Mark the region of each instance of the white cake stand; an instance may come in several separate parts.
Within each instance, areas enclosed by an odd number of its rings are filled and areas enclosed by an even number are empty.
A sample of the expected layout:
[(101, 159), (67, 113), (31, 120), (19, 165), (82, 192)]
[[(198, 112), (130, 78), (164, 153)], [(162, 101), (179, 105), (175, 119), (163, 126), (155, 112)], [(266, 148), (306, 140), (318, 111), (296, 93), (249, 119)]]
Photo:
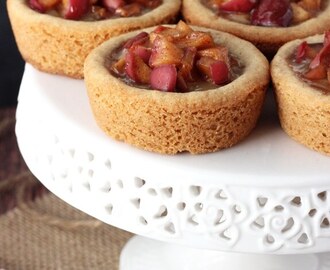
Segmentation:
[(269, 96), (259, 125), (247, 139), (230, 149), (203, 155), (184, 154), (169, 156), (146, 152), (107, 137), (96, 125), (90, 110), (84, 84), (80, 81), (42, 73), (27, 65), (20, 90), (16, 131), (20, 150), (29, 168), (48, 189), (66, 202), (104, 222), (140, 235), (128, 242), (121, 255), (120, 270), (163, 270), (185, 269), (194, 270), (215, 269), (236, 270), (240, 269), (267, 270), (330, 270), (330, 239), (330, 158), (310, 150), (295, 142), (283, 133), (277, 121), (271, 94)]

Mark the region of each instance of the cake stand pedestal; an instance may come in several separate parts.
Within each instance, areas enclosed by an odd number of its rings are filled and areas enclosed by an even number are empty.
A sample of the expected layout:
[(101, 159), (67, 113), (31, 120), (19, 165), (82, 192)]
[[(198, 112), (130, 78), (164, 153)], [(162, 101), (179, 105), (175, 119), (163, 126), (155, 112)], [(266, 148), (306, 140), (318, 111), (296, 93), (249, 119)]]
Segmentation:
[(175, 270), (179, 269), (184, 270), (219, 270), (223, 269), (228, 270), (310, 270), (323, 270), (330, 269), (330, 258), (329, 253), (297, 255), (275, 255), (240, 253), (236, 253), (216, 251), (193, 248), (159, 241), (145, 238), (140, 236), (135, 236), (127, 243), (121, 254), (120, 265), (120, 270)]
[(16, 134), (21, 153), (33, 174), (53, 193), (71, 205), (104, 222), (139, 235), (128, 242), (121, 255), (120, 270), (224, 269), (283, 270), (330, 270), (330, 213), (330, 158), (310, 150), (295, 142), (282, 132), (277, 121), (273, 100), (270, 93), (258, 126), (249, 137), (234, 147), (211, 154), (199, 155), (181, 154), (173, 156), (161, 155), (140, 150), (107, 137), (96, 125), (90, 110), (85, 87), (82, 81), (41, 73), (27, 64), (21, 87), (17, 112)]

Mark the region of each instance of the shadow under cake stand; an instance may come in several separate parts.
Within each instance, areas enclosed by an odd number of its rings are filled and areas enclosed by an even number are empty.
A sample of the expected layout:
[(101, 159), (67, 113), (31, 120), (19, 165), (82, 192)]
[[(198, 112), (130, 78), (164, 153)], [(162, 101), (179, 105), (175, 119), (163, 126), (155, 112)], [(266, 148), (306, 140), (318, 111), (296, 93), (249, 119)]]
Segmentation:
[(266, 270), (330, 270), (330, 158), (310, 150), (293, 141), (280, 129), (276, 116), (272, 94), (268, 95), (264, 111), (257, 127), (249, 137), (234, 147), (211, 154), (199, 155), (181, 154), (173, 156), (161, 155), (140, 150), (107, 137), (97, 126), (91, 113), (83, 81), (42, 73), (27, 65), (20, 90), (17, 117), (16, 133), (21, 153), (33, 174), (53, 193), (71, 205), (104, 222), (139, 235), (132, 238), (121, 252), (120, 270), (162, 270), (187, 269), (191, 270), (214, 269), (236, 270), (241, 269)]

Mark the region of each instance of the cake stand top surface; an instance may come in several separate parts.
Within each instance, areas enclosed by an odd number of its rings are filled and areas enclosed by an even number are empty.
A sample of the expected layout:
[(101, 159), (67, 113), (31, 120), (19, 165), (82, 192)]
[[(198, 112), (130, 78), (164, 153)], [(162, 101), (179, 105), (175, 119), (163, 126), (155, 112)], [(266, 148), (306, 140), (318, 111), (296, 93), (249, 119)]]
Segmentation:
[(108, 137), (99, 129), (94, 120), (89, 104), (84, 82), (42, 73), (27, 65), (23, 81), (25, 91), (21, 91), (19, 99), (34, 99), (37, 95), (40, 100), (37, 106), (40, 113), (47, 111), (57, 117), (56, 122), (62, 122), (63, 128), (57, 132), (66, 132), (67, 126), (80, 132), (81, 136), (75, 140), (82, 140), (87, 139), (95, 147), (111, 152), (115, 152), (118, 160), (124, 160), (144, 174), (159, 172), (163, 175), (176, 173), (185, 175), (189, 174), (192, 178), (203, 178), (203, 181), (213, 183), (220, 182), (240, 185), (283, 186), (289, 187), (319, 184), (330, 184), (330, 157), (311, 150), (294, 141), (281, 130), (277, 119), (275, 105), (272, 93), (268, 93), (261, 119), (253, 132), (244, 140), (231, 148), (208, 154), (196, 155), (184, 153), (173, 156), (147, 152), (114, 140)]

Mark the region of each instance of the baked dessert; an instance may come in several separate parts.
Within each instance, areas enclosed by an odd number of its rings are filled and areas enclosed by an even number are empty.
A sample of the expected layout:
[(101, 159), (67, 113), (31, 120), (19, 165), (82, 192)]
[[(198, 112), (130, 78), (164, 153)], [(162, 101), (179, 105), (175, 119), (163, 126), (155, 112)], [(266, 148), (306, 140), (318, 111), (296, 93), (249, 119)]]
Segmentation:
[(269, 63), (257, 48), (250, 43), (229, 34), (198, 27), (191, 27), (180, 21), (176, 26), (160, 26), (126, 34), (109, 40), (91, 52), (85, 63), (84, 74), (90, 102), (96, 121), (103, 131), (115, 139), (129, 143), (143, 149), (160, 153), (173, 154), (187, 151), (193, 154), (211, 152), (232, 146), (247, 136), (255, 126), (261, 110), (269, 80)]
[(232, 0), (183, 0), (182, 14), (187, 22), (198, 25), (228, 32), (254, 43), (260, 50), (270, 57), (274, 55), (280, 46), (292, 40), (304, 38), (312, 35), (324, 33), (330, 26), (330, 0)]
[[(9, 15), (16, 41), (19, 49), (24, 59), (40, 70), (51, 73), (65, 75), (75, 78), (83, 78), (83, 64), (86, 57), (91, 50), (106, 40), (114, 36), (137, 29), (143, 28), (158, 24), (171, 22), (179, 11), (180, 7), (181, 1), (177, 0), (146, 1), (142, 0), (133, 1), (101, 0), (7, 0), (7, 6)], [(125, 9), (122, 3), (130, 3), (134, 6), (132, 2), (141, 3), (154, 3), (155, 5), (146, 6), (140, 5), (140, 13), (133, 13), (137, 9)], [(99, 4), (97, 3), (107, 3), (107, 6)]]
[(304, 40), (297, 40), (289, 42), (282, 47), (275, 56), (271, 64), (271, 73), (274, 84), (280, 121), (282, 127), (287, 134), (297, 141), (314, 150), (330, 155), (330, 31), (323, 35), (318, 35), (310, 37)]

